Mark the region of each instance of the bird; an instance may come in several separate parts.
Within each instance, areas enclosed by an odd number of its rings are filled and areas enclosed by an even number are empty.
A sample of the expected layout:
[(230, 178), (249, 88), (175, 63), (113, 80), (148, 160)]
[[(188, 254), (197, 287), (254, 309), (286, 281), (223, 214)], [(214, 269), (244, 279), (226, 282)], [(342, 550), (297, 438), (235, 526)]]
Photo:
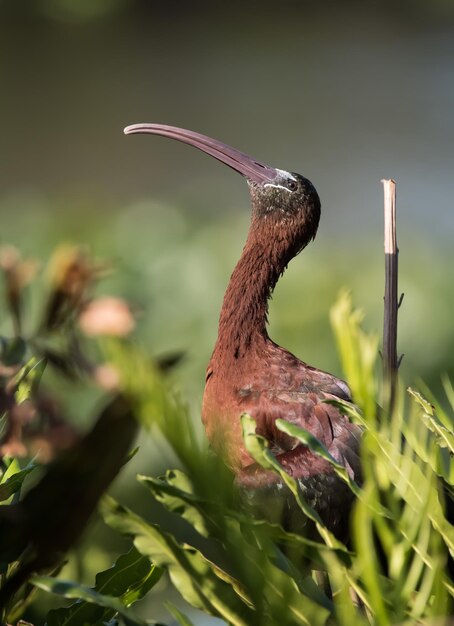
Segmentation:
[(253, 508), (275, 512), (283, 526), (291, 530), (305, 524), (304, 517), (276, 474), (257, 465), (248, 454), (243, 440), (240, 416), (246, 413), (256, 420), (256, 433), (265, 438), (271, 451), (287, 473), (297, 480), (305, 496), (329, 529), (342, 539), (348, 532), (348, 519), (353, 497), (352, 490), (336, 476), (331, 464), (313, 452), (298, 440), (276, 428), (276, 420), (280, 418), (306, 429), (320, 441), (334, 458), (346, 468), (353, 481), (361, 482), (360, 450), (361, 428), (349, 420), (332, 401), (352, 402), (350, 390), (346, 382), (326, 372), (309, 365), (271, 340), (267, 332), (268, 302), (277, 283), (290, 261), (314, 239), (318, 230), (321, 208), (319, 196), (313, 184), (300, 174), (269, 166), (215, 139), (186, 129), (156, 123), (141, 123), (126, 126), (124, 134), (151, 134), (173, 139), (201, 150), (244, 176), (249, 188), (252, 208), (250, 227), (242, 253), (229, 281), (221, 309), (216, 343), (207, 368), (202, 408), (202, 420), (211, 446), (235, 473), (235, 481)]

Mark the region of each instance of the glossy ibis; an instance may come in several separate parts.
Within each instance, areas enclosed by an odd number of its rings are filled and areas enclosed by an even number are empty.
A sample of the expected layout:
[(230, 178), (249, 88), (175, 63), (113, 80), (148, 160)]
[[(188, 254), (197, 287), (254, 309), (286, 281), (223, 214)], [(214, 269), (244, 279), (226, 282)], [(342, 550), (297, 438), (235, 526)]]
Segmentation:
[(226, 291), (220, 316), (218, 338), (207, 370), (202, 417), (211, 446), (224, 457), (237, 476), (237, 481), (252, 502), (270, 502), (284, 524), (293, 528), (302, 522), (284, 489), (275, 475), (255, 465), (245, 449), (241, 435), (240, 416), (245, 411), (256, 419), (258, 433), (267, 439), (274, 454), (289, 474), (298, 479), (308, 499), (331, 529), (341, 537), (345, 533), (352, 496), (348, 488), (335, 475), (330, 464), (314, 454), (305, 446), (277, 429), (274, 420), (282, 418), (307, 429), (323, 443), (335, 459), (345, 466), (353, 478), (359, 480), (360, 470), (358, 452), (360, 430), (332, 405), (323, 402), (332, 399), (350, 400), (350, 392), (346, 383), (332, 375), (308, 365), (270, 339), (266, 330), (269, 298), (277, 282), (289, 263), (316, 235), (320, 216), (320, 199), (312, 183), (301, 175), (268, 166), (218, 141), (195, 132), (166, 125), (145, 123), (127, 126), (125, 134), (149, 133), (174, 139), (198, 148), (245, 176), (251, 194), (252, 214), (249, 232), (241, 257), (234, 270)]

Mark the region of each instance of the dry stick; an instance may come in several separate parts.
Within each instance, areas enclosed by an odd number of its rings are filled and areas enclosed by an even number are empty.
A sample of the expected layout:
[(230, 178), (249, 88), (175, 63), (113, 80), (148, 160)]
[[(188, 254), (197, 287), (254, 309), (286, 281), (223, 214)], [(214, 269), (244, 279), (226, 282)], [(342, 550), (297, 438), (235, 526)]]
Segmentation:
[(394, 180), (383, 179), (384, 193), (384, 239), (385, 261), (385, 284), (384, 307), (383, 354), (383, 363), (385, 392), (389, 411), (392, 412), (394, 406), (397, 372), (399, 364), (397, 354), (397, 320), (399, 303), (398, 296), (398, 253), (396, 233), (396, 185)]

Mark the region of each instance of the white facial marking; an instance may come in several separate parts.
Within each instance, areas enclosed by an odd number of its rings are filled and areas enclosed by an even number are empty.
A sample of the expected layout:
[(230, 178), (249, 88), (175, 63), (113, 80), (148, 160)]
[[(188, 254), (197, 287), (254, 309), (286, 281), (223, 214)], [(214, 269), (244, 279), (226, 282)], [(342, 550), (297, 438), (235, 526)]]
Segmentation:
[(292, 179), (290, 180), (296, 181), (296, 179), (292, 174), (287, 171), (276, 168), (276, 171), (280, 173), (282, 175), (286, 177)]
[[(289, 179), (296, 182), (297, 179), (290, 173), (284, 170), (283, 170), (276, 168), (276, 171), (284, 178)], [(272, 187), (285, 190), (286, 191), (292, 194), (292, 190), (288, 189), (287, 187), (283, 185), (270, 183), (266, 183), (263, 187)]]
[(292, 193), (292, 191), (284, 186), (277, 184), (266, 183), (265, 185), (264, 183), (264, 187), (271, 187), (275, 188), (282, 189), (290, 193)]

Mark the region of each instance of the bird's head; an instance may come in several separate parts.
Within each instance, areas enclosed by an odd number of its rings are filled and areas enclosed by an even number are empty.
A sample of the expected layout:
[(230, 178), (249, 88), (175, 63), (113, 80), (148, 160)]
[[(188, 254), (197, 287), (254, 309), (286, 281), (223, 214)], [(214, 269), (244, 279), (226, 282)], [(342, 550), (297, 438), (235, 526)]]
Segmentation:
[(257, 220), (271, 220), (276, 226), (286, 230), (300, 231), (305, 243), (314, 238), (316, 234), (320, 217), (320, 202), (318, 194), (312, 183), (307, 179), (299, 174), (279, 169), (275, 169), (276, 174), (271, 181), (259, 182), (249, 179), (248, 182), (252, 199), (253, 215)]
[(195, 132), (168, 125), (143, 123), (129, 126), (124, 129), (125, 134), (145, 133), (159, 135), (177, 140), (195, 147), (208, 154), (240, 173), (247, 179), (251, 194), (254, 223), (266, 221), (285, 229), (294, 229), (296, 238), (301, 240), (301, 248), (315, 237), (320, 217), (320, 201), (317, 192), (311, 182), (301, 175), (268, 166), (237, 150), (219, 141)]

